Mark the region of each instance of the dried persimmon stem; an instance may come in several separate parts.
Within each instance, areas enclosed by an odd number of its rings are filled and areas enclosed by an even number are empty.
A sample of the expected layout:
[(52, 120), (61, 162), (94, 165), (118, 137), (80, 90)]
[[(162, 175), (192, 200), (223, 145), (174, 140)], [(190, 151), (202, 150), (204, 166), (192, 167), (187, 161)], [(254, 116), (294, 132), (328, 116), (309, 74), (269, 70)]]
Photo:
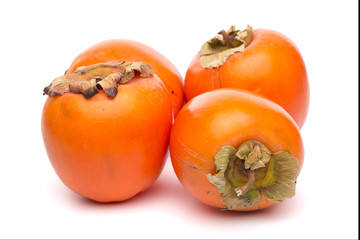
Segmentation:
[(228, 34), (223, 30), (222, 30), (219, 32), (217, 33), (222, 35), (224, 40), (229, 48), (233, 48), (234, 47)]
[(240, 52), (244, 52), (246, 47), (249, 45), (253, 38), (252, 28), (248, 25), (245, 30), (236, 30), (235, 26), (231, 26), (228, 31), (222, 30), (218, 32), (219, 36), (218, 35), (207, 41), (203, 44), (199, 52), (200, 56), (200, 65), (204, 68), (212, 69), (213, 68), (217, 68), (224, 64), (229, 57), (236, 53)]
[(253, 185), (255, 181), (255, 171), (253, 170), (247, 170), (248, 180), (248, 181), (243, 187), (237, 188), (234, 189), (238, 197), (242, 196), (243, 195), (248, 191), (250, 190)]

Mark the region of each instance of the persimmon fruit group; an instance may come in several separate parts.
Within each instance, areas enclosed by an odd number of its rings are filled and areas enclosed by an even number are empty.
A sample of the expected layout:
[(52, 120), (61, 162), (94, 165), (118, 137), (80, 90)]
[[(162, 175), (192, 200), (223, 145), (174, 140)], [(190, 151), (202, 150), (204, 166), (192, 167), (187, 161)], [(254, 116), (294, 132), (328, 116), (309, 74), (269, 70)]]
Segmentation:
[(164, 84), (167, 88), (171, 99), (175, 116), (184, 104), (184, 94), (181, 74), (179, 72), (175, 66), (163, 55), (152, 48), (146, 45), (136, 41), (123, 39), (114, 39), (100, 42), (88, 48), (78, 55), (73, 61), (71, 65), (67, 70), (67, 74), (73, 73), (78, 67), (85, 66), (112, 61), (132, 61), (136, 62), (141, 61), (145, 62), (152, 68), (154, 72)]
[(124, 62), (101, 63), (79, 68), (73, 73), (69, 73), (54, 80), (49, 86), (44, 89), (44, 93), (49, 95), (44, 105), (41, 124), (44, 143), (51, 163), (63, 183), (75, 192), (95, 201), (106, 202), (120, 201), (128, 199), (150, 187), (157, 178), (162, 170), (167, 149), (172, 119), (172, 106), (167, 89), (146, 63), (140, 62)]
[(205, 43), (190, 64), (185, 77), (184, 84), (185, 94), (187, 101), (200, 94), (214, 89), (223, 88), (238, 88), (258, 93), (275, 102), (285, 109), (293, 118), (301, 129), (307, 116), (309, 104), (309, 87), (307, 74), (304, 62), (299, 51), (293, 42), (281, 33), (275, 31), (264, 29), (253, 29), (249, 26), (243, 31), (236, 30), (232, 25), (227, 32), (223, 31), (219, 32), (220, 36), (217, 36)]
[(170, 153), (173, 167), (178, 178), (184, 186), (191, 194), (204, 203), (215, 207), (232, 210), (243, 211), (262, 209), (294, 196), (295, 192), (296, 180), (303, 164), (304, 153), (303, 145), (298, 126), (289, 114), (277, 104), (264, 98), (260, 95), (240, 89), (220, 89), (204, 93), (192, 99), (182, 108), (174, 122), (171, 132), (170, 141)]

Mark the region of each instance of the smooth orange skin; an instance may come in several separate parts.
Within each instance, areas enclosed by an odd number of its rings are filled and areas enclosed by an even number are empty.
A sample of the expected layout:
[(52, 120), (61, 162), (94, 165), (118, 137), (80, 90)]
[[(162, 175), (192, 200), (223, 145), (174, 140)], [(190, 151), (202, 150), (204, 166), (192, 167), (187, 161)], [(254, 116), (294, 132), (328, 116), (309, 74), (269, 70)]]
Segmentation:
[(200, 94), (214, 89), (223, 88), (238, 88), (247, 90), (258, 93), (277, 103), (285, 109), (293, 118), (301, 129), (305, 121), (308, 112), (309, 104), (309, 87), (307, 74), (304, 62), (300, 53), (293, 42), (285, 36), (275, 31), (262, 29), (255, 29), (253, 32), (253, 41), (246, 47), (244, 52), (239, 52), (229, 57), (223, 65), (217, 68), (209, 69), (201, 67), (199, 53), (193, 59), (186, 73), (184, 89), (187, 101)]
[(67, 71), (67, 73), (72, 73), (79, 67), (86, 66), (98, 63), (112, 61), (143, 61), (150, 65), (150, 66), (167, 88), (170, 94), (175, 116), (184, 104), (184, 94), (181, 74), (179, 72), (175, 66), (164, 56), (147, 45), (132, 40), (118, 39), (108, 40), (100, 42), (90, 47), (81, 53), (76, 57)]
[(75, 192), (95, 201), (104, 202), (122, 201), (128, 199), (150, 187), (158, 177), (162, 169), (167, 151), (170, 131), (172, 122), (172, 107), (168, 93), (165, 87), (157, 77), (153, 76), (148, 78), (136, 77), (129, 82), (118, 87), (118, 94), (112, 99), (107, 97), (103, 91), (87, 100), (82, 94), (66, 93), (61, 96), (48, 97), (44, 105), (41, 124), (44, 143), (51, 163), (63, 183)]
[[(304, 154), (303, 145), (298, 126), (287, 112), (277, 104), (258, 95), (250, 92), (238, 89), (221, 89), (205, 93), (194, 98), (186, 104), (179, 113), (173, 125), (170, 138), (170, 151), (173, 168), (180, 181), (191, 194), (204, 203), (219, 208), (226, 208), (216, 187), (207, 180), (207, 174), (215, 174), (216, 168), (214, 161), (215, 154), (225, 145), (230, 145), (236, 148), (246, 141), (251, 140), (256, 140), (264, 144), (273, 153), (280, 151), (287, 150), (299, 160), (300, 170), (303, 164)], [(255, 207), (243, 210), (248, 211), (266, 208), (275, 203), (261, 197), (259, 204)]]

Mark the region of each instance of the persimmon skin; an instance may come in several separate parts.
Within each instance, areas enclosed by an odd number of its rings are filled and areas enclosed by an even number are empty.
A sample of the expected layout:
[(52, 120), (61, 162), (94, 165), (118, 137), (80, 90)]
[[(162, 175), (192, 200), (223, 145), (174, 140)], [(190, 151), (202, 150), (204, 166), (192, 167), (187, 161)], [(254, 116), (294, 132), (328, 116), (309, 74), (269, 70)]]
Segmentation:
[[(192, 99), (182, 108), (174, 122), (170, 137), (170, 152), (173, 168), (178, 178), (183, 185), (192, 195), (205, 204), (220, 208), (226, 208), (216, 187), (208, 181), (207, 174), (215, 175), (216, 169), (214, 161), (215, 154), (225, 145), (230, 145), (236, 148), (246, 141), (251, 140), (256, 140), (262, 143), (273, 153), (286, 150), (296, 157), (299, 161), (300, 170), (303, 164), (304, 151), (299, 129), (294, 121), (288, 113), (278, 105), (254, 93), (238, 89), (219, 89), (202, 94)], [(266, 208), (276, 203), (261, 197), (258, 206), (243, 210), (248, 211)]]
[(42, 130), (43, 138), (49, 159), (57, 174), (66, 186), (78, 193), (90, 199), (101, 202), (123, 201), (128, 199), (150, 187), (161, 173), (167, 151), (172, 118), (172, 107), (167, 90), (160, 80), (155, 76), (144, 78), (136, 77), (125, 84), (121, 84), (118, 88), (118, 94), (112, 99), (106, 96), (102, 90), (90, 99), (86, 99), (82, 94), (66, 93), (61, 96), (48, 97), (43, 108), (42, 121)]
[(255, 29), (253, 32), (253, 41), (246, 47), (244, 52), (238, 52), (228, 58), (224, 64), (217, 68), (208, 69), (201, 66), (199, 52), (195, 57), (190, 64), (186, 74), (184, 82), (185, 95), (187, 101), (200, 94), (214, 89), (223, 88), (239, 88), (258, 93), (264, 96), (278, 104), (286, 110), (293, 118), (301, 129), (305, 121), (308, 112), (309, 104), (309, 84), (305, 64), (299, 51), (293, 42), (288, 38), (282, 34), (275, 31), (264, 29)]
[(122, 60), (136, 62), (141, 61), (145, 62), (150, 65), (150, 66), (167, 88), (169, 92), (173, 106), (175, 116), (184, 104), (184, 95), (182, 79), (181, 75), (175, 66), (164, 56), (150, 47), (137, 41), (122, 39), (114, 39), (100, 42), (92, 46), (85, 50), (76, 57), (67, 71), (67, 73), (72, 73), (79, 67), (92, 65), (98, 63), (113, 61), (121, 62)]

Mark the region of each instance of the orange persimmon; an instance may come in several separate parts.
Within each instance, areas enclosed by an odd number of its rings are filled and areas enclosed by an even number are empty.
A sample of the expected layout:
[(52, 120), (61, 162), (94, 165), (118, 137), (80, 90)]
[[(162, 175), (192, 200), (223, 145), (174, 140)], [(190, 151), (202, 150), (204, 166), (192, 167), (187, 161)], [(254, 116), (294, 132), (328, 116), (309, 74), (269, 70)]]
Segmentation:
[(67, 73), (73, 73), (78, 67), (111, 61), (143, 61), (147, 63), (168, 89), (171, 99), (175, 116), (184, 104), (184, 94), (181, 74), (179, 72), (175, 66), (164, 56), (150, 47), (137, 41), (121, 39), (116, 39), (112, 40), (108, 40), (100, 42), (88, 48), (78, 55), (73, 61), (70, 67), (68, 68)]
[(220, 89), (205, 93), (193, 98), (182, 108), (174, 122), (170, 137), (170, 152), (173, 168), (178, 178), (186, 189), (195, 197), (204, 203), (215, 207), (241, 211), (247, 211), (265, 208), (294, 196), (296, 180), (303, 164), (304, 153), (302, 141), (298, 126), (288, 113), (277, 104), (254, 93), (238, 89)]
[(120, 201), (128, 199), (150, 187), (158, 177), (162, 169), (167, 151), (170, 131), (172, 123), (172, 106), (168, 92), (162, 83), (147, 64), (143, 63), (121, 62), (109, 62), (79, 68), (75, 73), (64, 75), (54, 80), (49, 86), (44, 89), (44, 93), (49, 95), (43, 109), (41, 126), (44, 143), (51, 163), (57, 174), (66, 186), (75, 192), (95, 201), (105, 202)]
[(307, 74), (304, 62), (299, 51), (293, 42), (281, 33), (275, 31), (264, 29), (253, 29), (249, 26), (243, 31), (236, 30), (233, 25), (227, 32), (223, 31), (218, 33), (222, 35), (214, 38), (205, 43), (190, 64), (186, 74), (184, 82), (185, 95), (187, 101), (200, 94), (214, 89), (223, 88), (238, 88), (247, 90), (258, 93), (277, 103), (287, 111), (293, 118), (301, 129), (305, 121), (307, 115), (309, 104), (309, 87)]

